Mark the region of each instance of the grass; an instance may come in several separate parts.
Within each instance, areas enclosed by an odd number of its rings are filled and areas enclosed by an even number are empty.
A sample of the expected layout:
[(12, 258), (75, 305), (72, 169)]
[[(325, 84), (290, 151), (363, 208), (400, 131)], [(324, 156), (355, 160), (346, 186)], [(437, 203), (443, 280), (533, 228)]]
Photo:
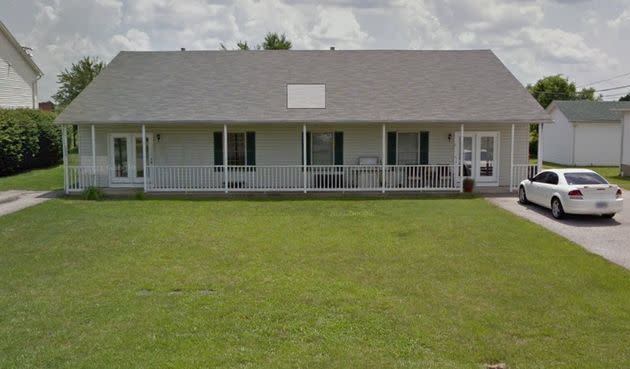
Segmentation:
[[(63, 165), (59, 165), (54, 167), (39, 169), (34, 169), (26, 172), (4, 177), (0, 177), (0, 191), (13, 190), (51, 191), (63, 189), (63, 179), (64, 181)], [(78, 161), (78, 154), (70, 154), (69, 157), (70, 165), (75, 165)]]
[[(627, 190), (630, 190), (630, 176), (623, 176), (623, 177), (619, 175), (619, 167), (615, 166), (613, 167), (591, 166), (586, 167), (580, 167), (583, 168), (590, 169), (597, 172), (601, 175), (605, 177), (610, 183), (616, 184), (621, 187)], [(563, 168), (567, 168), (567, 166), (549, 162), (544, 162), (543, 166), (550, 169)]]
[(199, 367), (304, 368), (480, 368), (484, 363), (505, 362), (512, 368), (630, 368), (630, 272), (589, 253), (566, 240), (478, 199), (312, 200), (259, 201), (253, 200), (125, 200), (94, 202), (59, 198), (0, 219), (0, 368), (52, 367), (59, 368), (194, 368)]

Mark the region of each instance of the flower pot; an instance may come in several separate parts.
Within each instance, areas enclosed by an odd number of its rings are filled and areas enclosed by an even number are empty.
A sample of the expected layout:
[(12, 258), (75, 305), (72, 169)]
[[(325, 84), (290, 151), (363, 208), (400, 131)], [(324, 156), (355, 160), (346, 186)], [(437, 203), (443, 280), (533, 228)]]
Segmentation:
[(474, 186), (474, 180), (471, 178), (465, 178), (463, 182), (463, 191), (467, 193), (473, 192)]

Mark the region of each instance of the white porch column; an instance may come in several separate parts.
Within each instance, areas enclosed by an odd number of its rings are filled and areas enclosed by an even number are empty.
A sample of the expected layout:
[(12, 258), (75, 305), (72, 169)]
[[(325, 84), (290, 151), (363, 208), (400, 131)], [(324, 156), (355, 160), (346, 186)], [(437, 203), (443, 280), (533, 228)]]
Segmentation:
[(224, 124), (223, 131), (223, 159), (224, 181), (224, 187), (225, 193), (228, 193), (228, 166), (227, 162), (228, 158), (227, 149), (228, 151), (227, 145), (228, 147), (227, 130), (227, 126), (228, 125)]
[(302, 134), (303, 164), (303, 192), (306, 193), (307, 191), (307, 141), (306, 143), (307, 137), (306, 124), (303, 124)]
[(61, 128), (62, 132), (62, 149), (63, 157), (64, 179), (64, 191), (67, 195), (69, 191), (68, 170), (68, 153), (67, 130), (67, 126), (63, 124)]
[(509, 191), (512, 192), (513, 190), (514, 168), (514, 142), (515, 130), (515, 126), (516, 125), (512, 124), (511, 129), (511, 142), (510, 163), (510, 184)]
[(93, 123), (91, 126), (91, 142), (92, 156), (93, 176), (93, 186), (96, 186), (96, 161), (95, 140), (95, 127)]
[(538, 127), (539, 127), (538, 132), (538, 144), (537, 163), (537, 171), (541, 171), (543, 167), (543, 124), (539, 122)]
[(147, 154), (146, 139), (146, 131), (144, 123), (142, 126), (142, 147), (143, 169), (143, 188), (145, 193), (147, 190), (147, 162), (146, 164), (147, 157), (146, 152)]
[(386, 150), (386, 126), (384, 123), (382, 126), (382, 161), (381, 165), (382, 177), (382, 193), (385, 193), (386, 184), (385, 181)]
[(459, 159), (460, 183), (460, 193), (463, 192), (464, 169), (464, 124), (461, 124), (460, 129), (460, 144), (459, 148), (460, 152)]

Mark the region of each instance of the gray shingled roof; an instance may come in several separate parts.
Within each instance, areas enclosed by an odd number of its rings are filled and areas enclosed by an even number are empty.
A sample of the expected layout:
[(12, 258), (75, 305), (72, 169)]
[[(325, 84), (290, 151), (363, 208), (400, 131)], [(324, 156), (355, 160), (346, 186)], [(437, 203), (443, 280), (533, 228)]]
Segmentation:
[[(342, 51), (184, 51), (162, 52), (120, 52), (106, 68), (57, 118), (56, 123), (215, 122), (498, 122), (551, 122), (548, 115), (490, 50), (452, 51), (406, 51), (384, 50)], [(286, 86), (290, 83), (326, 83), (326, 109), (286, 109)]]
[(548, 110), (556, 106), (567, 118), (571, 122), (594, 123), (620, 122), (623, 115), (623, 111), (616, 111), (615, 109), (630, 109), (630, 102), (579, 101), (560, 101), (558, 100), (551, 103)]

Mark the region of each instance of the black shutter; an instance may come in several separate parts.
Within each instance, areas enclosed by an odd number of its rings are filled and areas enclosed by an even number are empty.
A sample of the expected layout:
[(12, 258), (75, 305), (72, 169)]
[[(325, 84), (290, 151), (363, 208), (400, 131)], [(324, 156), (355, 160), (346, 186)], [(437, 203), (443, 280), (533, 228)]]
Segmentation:
[(420, 160), (419, 164), (424, 165), (428, 164), (429, 162), (429, 132), (423, 131), (424, 132), (420, 132)]
[(397, 160), (396, 156), (397, 150), (396, 145), (397, 141), (397, 137), (396, 132), (388, 132), (387, 135), (387, 165), (396, 165)]
[(213, 133), (214, 139), (214, 164), (215, 166), (219, 166), (223, 165), (223, 133), (221, 132), (215, 132)]
[(247, 151), (246, 165), (251, 166), (255, 166), (256, 164), (256, 151), (255, 136), (255, 132), (246, 132), (246, 153)]
[(307, 156), (306, 161), (307, 165), (311, 165), (312, 164), (311, 151), (311, 132), (307, 132), (306, 137), (306, 148)]
[(337, 165), (343, 165), (343, 132), (334, 132), (334, 164)]
[[(310, 132), (306, 132), (306, 141), (307, 139), (306, 148), (306, 152), (307, 156), (306, 159), (306, 163), (307, 165), (311, 165), (311, 134)], [(301, 154), (301, 164), (305, 163), (304, 162), (304, 137), (305, 136), (301, 135), (302, 139)]]

